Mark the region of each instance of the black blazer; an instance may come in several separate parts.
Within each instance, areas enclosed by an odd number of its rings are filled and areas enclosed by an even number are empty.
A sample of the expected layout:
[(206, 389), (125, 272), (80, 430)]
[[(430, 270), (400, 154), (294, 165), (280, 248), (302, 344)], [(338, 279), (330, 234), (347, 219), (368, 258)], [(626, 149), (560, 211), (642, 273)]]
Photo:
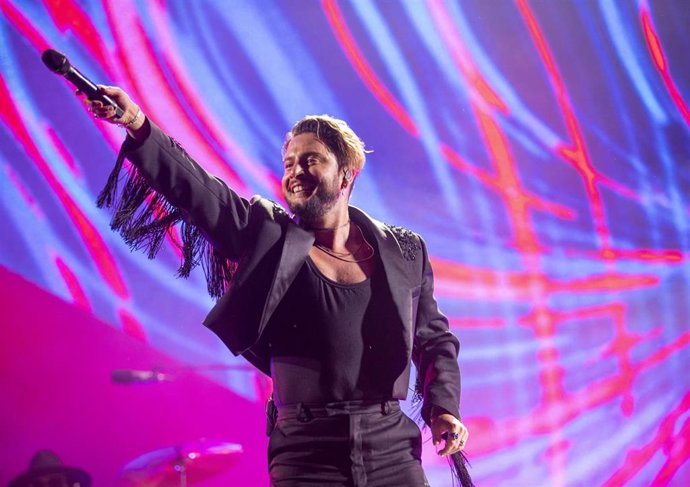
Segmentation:
[[(175, 141), (150, 122), (151, 133), (145, 141), (138, 143), (128, 137), (122, 147), (118, 161), (106, 188), (99, 198), (99, 205), (117, 207), (112, 224), (134, 248), (147, 247), (151, 258), (156, 253), (166, 229), (182, 220), (185, 260), (180, 270), (184, 276), (203, 257), (209, 257), (204, 268), (209, 282), (229, 281), (223, 295), (203, 322), (218, 336), (234, 355), (241, 354), (263, 372), (270, 375), (269, 357), (259, 344), (267, 323), (303, 264), (314, 241), (314, 235), (297, 225), (278, 204), (258, 196), (248, 200), (239, 196), (222, 181), (206, 172)], [(384, 269), (394, 307), (397, 311), (385, 349), (386, 366), (394, 378), (390, 397), (406, 398), (412, 360), (417, 368), (417, 390), (423, 397), (422, 416), (428, 424), (431, 406), (436, 405), (459, 418), (460, 376), (457, 360), (459, 346), (433, 296), (433, 277), (425, 245), (421, 237), (408, 230), (378, 222), (357, 208), (350, 207), (350, 218), (372, 235)], [(124, 190), (117, 195), (117, 179), (125, 156), (134, 165)]]

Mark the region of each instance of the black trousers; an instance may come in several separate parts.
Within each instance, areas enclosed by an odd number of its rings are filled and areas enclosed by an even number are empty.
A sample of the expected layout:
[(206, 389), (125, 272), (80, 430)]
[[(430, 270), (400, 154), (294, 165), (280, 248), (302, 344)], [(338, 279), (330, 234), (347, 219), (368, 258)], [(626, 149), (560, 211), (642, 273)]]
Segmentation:
[(428, 485), (421, 466), (421, 434), (417, 425), (401, 411), (397, 401), (350, 401), (319, 405), (298, 404), (279, 408), (275, 425), (270, 433), (268, 456), (271, 487), (300, 487), (305, 486), (336, 487), (424, 487)]

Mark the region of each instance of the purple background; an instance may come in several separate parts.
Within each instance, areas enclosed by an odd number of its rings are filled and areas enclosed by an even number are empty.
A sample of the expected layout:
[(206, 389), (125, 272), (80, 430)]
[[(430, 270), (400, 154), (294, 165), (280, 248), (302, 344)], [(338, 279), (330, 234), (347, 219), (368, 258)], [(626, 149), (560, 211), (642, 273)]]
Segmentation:
[[(192, 378), (214, 393), (190, 403), (184, 383), (124, 388), (108, 384), (109, 370), (131, 366), (117, 352), (127, 340), (137, 345), (137, 367), (148, 368), (171, 359), (189, 365), (217, 364), (242, 365), (199, 323), (212, 305), (200, 271), (185, 281), (173, 278), (179, 258), (170, 244), (154, 262), (130, 251), (108, 227), (109, 216), (93, 204), (113, 162), (124, 132), (90, 119), (66, 82), (46, 70), (39, 57), (48, 46), (66, 53), (73, 64), (95, 81), (123, 87), (162, 128), (179, 140), (190, 154), (246, 197), (256, 193), (279, 200), (280, 148), (283, 134), (304, 114), (327, 113), (347, 120), (373, 151), (358, 182), (353, 202), (380, 220), (414, 229), (426, 238), (435, 270), (437, 296), (462, 343), (463, 415), (471, 431), (468, 451), (479, 486), (689, 485), (690, 247), (690, 65), (687, 60), (690, 11), (684, 2), (477, 1), (150, 1), (0, 0), (0, 197), (3, 330), (0, 453), (0, 485), (25, 470), (33, 450), (52, 446), (68, 463), (88, 469), (102, 486), (116, 485), (118, 468), (141, 453), (205, 436), (215, 423), (219, 438), (244, 444), (243, 462), (227, 472), (238, 485), (265, 485), (265, 443), (261, 415), (270, 384), (243, 367)], [(82, 368), (90, 371), (78, 385), (95, 405), (112, 393), (131, 406), (126, 421), (108, 426), (108, 415), (78, 412), (43, 369), (46, 363), (57, 377), (70, 377)], [(448, 469), (427, 444), (423, 460), (433, 487), (451, 485)], [(160, 415), (151, 415), (151, 407), (168, 407), (180, 434)], [(99, 429), (105, 432), (70, 448), (67, 439)], [(61, 411), (70, 431), (43, 428)], [(135, 440), (109, 442), (108, 428)], [(88, 323), (93, 341), (74, 331)], [(70, 363), (57, 360), (61, 350), (70, 350)], [(203, 485), (229, 485), (220, 477)], [(140, 424), (156, 424), (143, 436)]]

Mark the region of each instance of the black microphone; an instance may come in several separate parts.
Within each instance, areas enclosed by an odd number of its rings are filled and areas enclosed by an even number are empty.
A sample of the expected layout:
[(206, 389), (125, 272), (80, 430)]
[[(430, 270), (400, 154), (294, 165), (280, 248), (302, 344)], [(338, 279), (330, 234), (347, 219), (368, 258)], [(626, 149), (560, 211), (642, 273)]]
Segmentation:
[(119, 369), (113, 371), (111, 375), (112, 382), (120, 384), (144, 383), (153, 382), (161, 382), (169, 379), (167, 375), (161, 372), (154, 370), (141, 370)]
[(52, 49), (47, 49), (42, 54), (41, 59), (48, 68), (55, 73), (63, 76), (91, 100), (99, 100), (105, 105), (109, 105), (115, 108), (117, 118), (121, 118), (124, 112), (112, 98), (98, 91), (98, 87), (74, 67), (71, 64), (64, 54)]

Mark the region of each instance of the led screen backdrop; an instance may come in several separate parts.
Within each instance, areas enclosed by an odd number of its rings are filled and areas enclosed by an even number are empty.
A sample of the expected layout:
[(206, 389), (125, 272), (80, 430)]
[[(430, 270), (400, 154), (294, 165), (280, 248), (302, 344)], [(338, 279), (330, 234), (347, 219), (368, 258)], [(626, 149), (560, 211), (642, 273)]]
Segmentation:
[[(398, 0), (364, 1), (0, 0), (0, 110), (1, 264), (126, 333), (187, 363), (242, 365), (199, 323), (212, 304), (199, 269), (187, 281), (173, 278), (180, 258), (170, 241), (155, 261), (130, 251), (109, 228), (109, 215), (93, 203), (114, 161), (124, 131), (90, 119), (66, 82), (44, 68), (39, 54), (49, 46), (66, 53), (73, 64), (99, 83), (122, 86), (163, 129), (174, 136), (198, 161), (245, 196), (257, 193), (280, 201), (281, 137), (304, 114), (328, 113), (347, 120), (373, 150), (355, 189), (354, 203), (378, 219), (411, 228), (425, 236), (434, 264), (437, 296), (462, 344), (463, 415), (471, 431), (468, 452), (478, 486), (690, 485), (690, 373), (690, 62), (690, 9), (684, 1), (476, 0), (472, 1)], [(213, 377), (261, 408), (268, 385), (242, 367)], [(432, 486), (451, 485), (447, 466), (427, 447), (424, 459)]]

